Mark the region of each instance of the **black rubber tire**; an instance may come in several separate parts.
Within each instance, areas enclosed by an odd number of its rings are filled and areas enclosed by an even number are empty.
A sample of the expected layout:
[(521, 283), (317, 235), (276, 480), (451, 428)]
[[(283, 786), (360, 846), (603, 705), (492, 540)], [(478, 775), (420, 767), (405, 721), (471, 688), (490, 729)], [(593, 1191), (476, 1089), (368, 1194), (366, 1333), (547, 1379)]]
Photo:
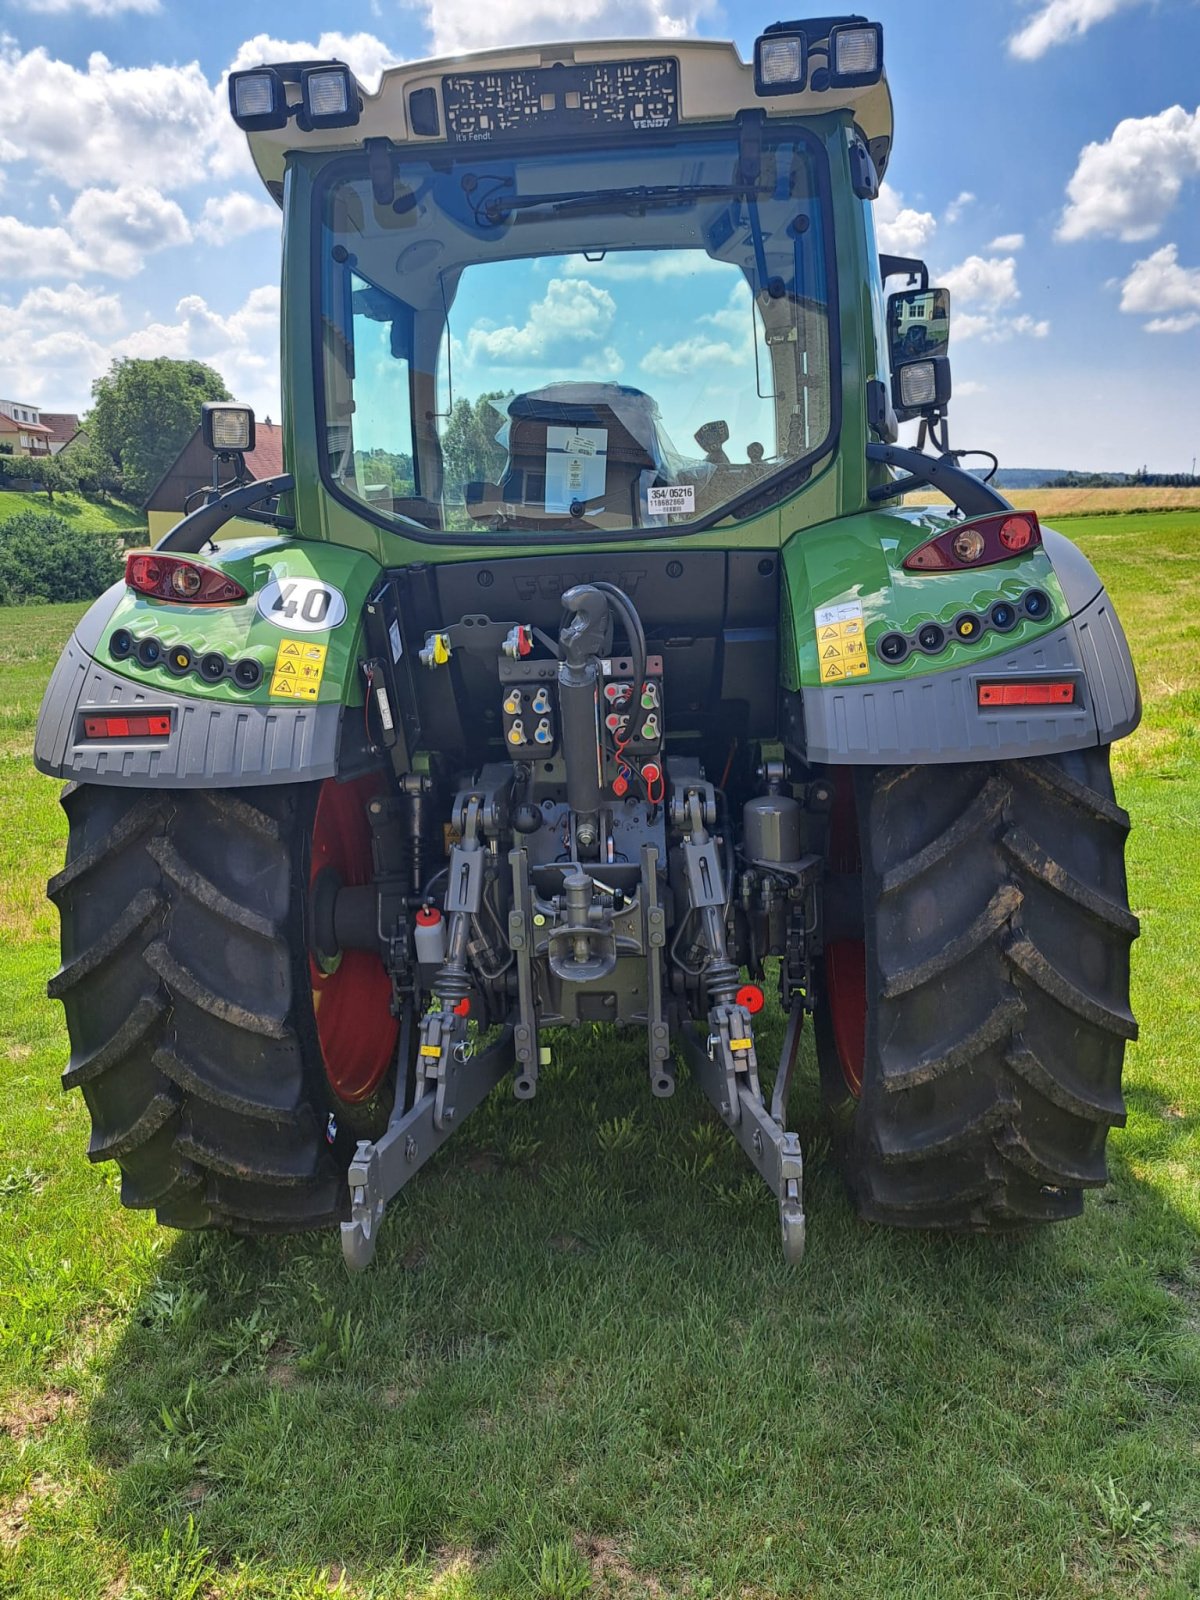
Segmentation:
[(326, 1079), (313, 1016), (306, 933), (310, 841), (319, 783), (238, 790), (152, 791), (95, 785), (68, 785), (61, 798), (70, 823), (66, 865), (48, 886), (61, 917), (62, 967), (48, 988), (65, 1006), (71, 1049), (63, 1086), (81, 1089), (93, 1119), (89, 1158), (120, 1163), (122, 1204), (155, 1209), (160, 1223), (179, 1228), (220, 1227), (247, 1233), (293, 1231), (335, 1224), (346, 1212), (345, 1171), (358, 1139), (386, 1125), (387, 1092), (353, 1108), (336, 1099)]
[(1085, 1188), (1105, 1184), (1107, 1130), (1125, 1123), (1121, 1076), (1125, 1044), (1138, 1033), (1129, 1005), (1129, 951), (1139, 926), (1128, 905), (1123, 851), (1130, 819), (1113, 798), (1107, 747), (1043, 758), (999, 763), (860, 770), (853, 776), (863, 893), (867, 1020), (861, 1096), (852, 1096), (838, 1060), (829, 1014), (819, 1010), (816, 1029), (823, 1095), (834, 1146), (861, 1216), (876, 1222), (922, 1228), (994, 1231), (1078, 1215)]

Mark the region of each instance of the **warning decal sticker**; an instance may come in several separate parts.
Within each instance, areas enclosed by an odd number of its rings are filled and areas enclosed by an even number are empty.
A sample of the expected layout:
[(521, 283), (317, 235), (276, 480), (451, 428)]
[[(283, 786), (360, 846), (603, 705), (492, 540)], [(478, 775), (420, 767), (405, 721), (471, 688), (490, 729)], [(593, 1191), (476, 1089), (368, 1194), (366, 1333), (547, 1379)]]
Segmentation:
[(316, 700), (323, 675), (328, 646), (315, 644), (302, 639), (284, 639), (280, 645), (273, 668), (269, 693), (271, 698)]
[(821, 684), (836, 683), (868, 674), (870, 669), (865, 643), (865, 632), (861, 601), (854, 601), (816, 609), (814, 616)]

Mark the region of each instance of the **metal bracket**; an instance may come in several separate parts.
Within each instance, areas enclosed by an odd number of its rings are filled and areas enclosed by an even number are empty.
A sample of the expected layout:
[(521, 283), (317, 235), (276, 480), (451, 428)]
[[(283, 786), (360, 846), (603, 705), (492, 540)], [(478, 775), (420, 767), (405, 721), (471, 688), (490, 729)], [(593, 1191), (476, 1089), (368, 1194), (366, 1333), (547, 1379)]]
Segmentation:
[(682, 1029), (683, 1048), (697, 1081), (759, 1173), (778, 1199), (782, 1246), (785, 1259), (795, 1265), (802, 1259), (805, 1245), (805, 1220), (803, 1208), (803, 1159), (798, 1135), (784, 1129), (764, 1104), (756, 1073), (729, 1065), (746, 1052), (725, 1050), (725, 1026), (730, 1018), (717, 1019), (720, 1012), (739, 1013), (749, 1022), (748, 1016), (741, 1007), (714, 1007), (712, 1016), (718, 1023), (718, 1031), (705, 1038), (691, 1024)]
[[(360, 1141), (347, 1173), (351, 1202), (351, 1218), (340, 1225), (345, 1264), (352, 1271), (365, 1270), (375, 1255), (378, 1232), (387, 1204), (450, 1136), (452, 1123), (442, 1114), (439, 1122), (438, 1090), (427, 1087), (409, 1110), (393, 1117), (385, 1134), (376, 1142)], [(459, 1122), (477, 1107), (512, 1065), (512, 1034), (508, 1029), (496, 1041), (472, 1057), (451, 1052), (447, 1093)]]
[(532, 964), (533, 933), (531, 892), (528, 871), (528, 855), (524, 849), (517, 848), (508, 853), (512, 874), (513, 898), (508, 920), (509, 941), (515, 957), (517, 974), (519, 1019), (514, 1030), (514, 1047), (518, 1070), (514, 1083), (514, 1094), (520, 1099), (531, 1099), (536, 1092), (540, 1056), (536, 1006), (534, 999)]
[(642, 847), (642, 891), (645, 919), (645, 942), (647, 969), (647, 1026), (650, 1075), (652, 1094), (665, 1099), (675, 1092), (675, 1076), (671, 1063), (670, 1035), (663, 1002), (663, 953), (666, 943), (666, 916), (660, 900), (657, 871), (658, 850), (652, 843)]

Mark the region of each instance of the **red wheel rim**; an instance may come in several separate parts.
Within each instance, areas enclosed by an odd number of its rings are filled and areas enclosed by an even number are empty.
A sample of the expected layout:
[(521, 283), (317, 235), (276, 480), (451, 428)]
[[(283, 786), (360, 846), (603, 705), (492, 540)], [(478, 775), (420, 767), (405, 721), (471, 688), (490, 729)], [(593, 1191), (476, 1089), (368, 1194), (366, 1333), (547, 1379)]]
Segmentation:
[(861, 942), (839, 941), (827, 946), (825, 952), (825, 979), (834, 1041), (843, 1076), (850, 1094), (857, 1099), (861, 1094), (865, 1056), (866, 993), (865, 966), (865, 947)]
[[(862, 941), (835, 941), (826, 946), (824, 959), (826, 987), (834, 1043), (847, 1089), (855, 1100), (861, 1096), (864, 1069), (867, 1001), (865, 947)], [(839, 768), (835, 777), (835, 802), (831, 820), (830, 853), (833, 872), (858, 875), (862, 870), (853, 775), (848, 768)]]
[[(366, 950), (345, 950), (333, 972), (323, 973), (310, 956), (313, 1011), (327, 1080), (338, 1098), (351, 1104), (367, 1099), (383, 1080), (395, 1053), (399, 1025), (391, 1010), (391, 982), (378, 955)], [(332, 868), (346, 886), (368, 884), (373, 872), (370, 831), (364, 809), (369, 798), (383, 788), (381, 778), (372, 774), (346, 784), (325, 779), (319, 793), (312, 834), (310, 884), (325, 868)]]

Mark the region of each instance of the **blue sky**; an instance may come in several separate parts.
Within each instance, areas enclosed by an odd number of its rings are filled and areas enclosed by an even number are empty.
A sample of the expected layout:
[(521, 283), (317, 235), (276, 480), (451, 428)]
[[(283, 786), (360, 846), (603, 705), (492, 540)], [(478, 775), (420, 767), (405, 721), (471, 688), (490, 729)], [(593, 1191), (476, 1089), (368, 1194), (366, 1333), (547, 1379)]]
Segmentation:
[[(882, 0), (867, 12), (881, 20), (897, 116), (897, 147), (877, 214), (883, 247), (923, 255), (954, 295), (954, 443), (992, 447), (1007, 465), (1188, 470), (1200, 448), (1200, 409), (1194, 401), (1200, 342), (1200, 5), (1189, 0)], [(278, 228), (223, 108), (222, 77), (232, 65), (307, 54), (343, 54), (371, 87), (383, 64), (449, 50), (549, 37), (688, 33), (733, 38), (748, 57), (755, 33), (779, 14), (773, 7), (694, 0), (346, 0), (248, 6), (225, 0), (0, 0), (0, 63), (8, 80), (0, 108), (0, 392), (56, 411), (85, 408), (91, 381), (118, 354), (195, 355), (215, 363), (238, 395), (277, 416)]]

